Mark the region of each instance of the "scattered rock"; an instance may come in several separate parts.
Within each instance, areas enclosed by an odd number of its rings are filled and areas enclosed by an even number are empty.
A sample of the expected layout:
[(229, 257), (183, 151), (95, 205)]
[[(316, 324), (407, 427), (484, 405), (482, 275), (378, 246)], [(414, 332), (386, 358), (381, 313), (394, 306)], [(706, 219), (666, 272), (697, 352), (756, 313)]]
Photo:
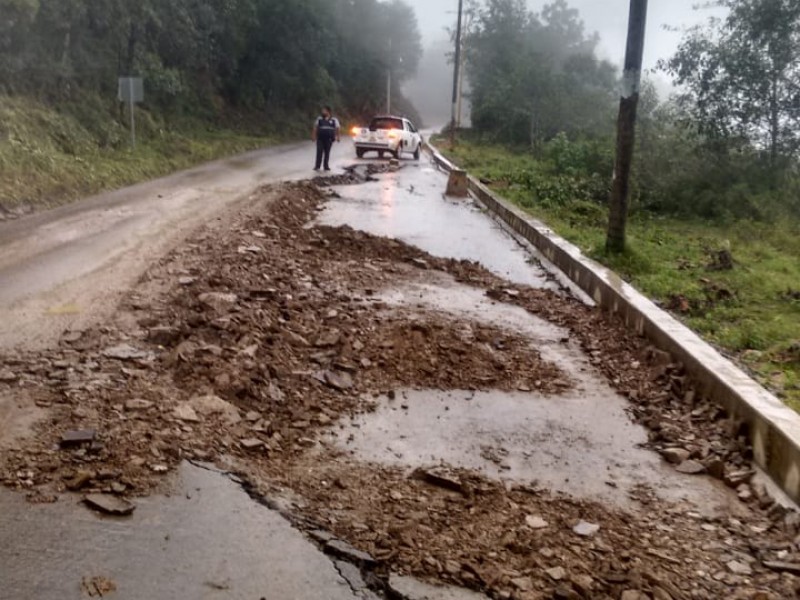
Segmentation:
[(410, 262), (411, 262), (411, 264), (419, 268), (424, 270), (428, 270), (430, 267), (428, 262), (422, 259), (416, 258), (412, 258)]
[(111, 580), (107, 578), (99, 576), (89, 578), (85, 576), (81, 582), (81, 588), (83, 593), (89, 597), (94, 598), (96, 597), (101, 598), (106, 596), (116, 591), (116, 584)]
[(800, 563), (793, 562), (771, 561), (763, 561), (763, 566), (769, 570), (781, 573), (789, 573), (800, 578)]
[(725, 466), (724, 461), (718, 458), (714, 458), (705, 462), (705, 466), (708, 474), (712, 477), (716, 479), (723, 480), (725, 475)]
[(324, 382), (329, 386), (337, 390), (342, 391), (348, 390), (352, 388), (354, 384), (352, 376), (349, 373), (341, 371), (332, 371), (328, 370), (323, 373)]
[(592, 577), (588, 575), (574, 575), (571, 579), (572, 587), (584, 598), (590, 598), (594, 587), (594, 581)]
[(673, 596), (667, 591), (660, 587), (654, 587), (652, 590), (653, 600), (674, 600)]
[(161, 346), (171, 346), (178, 342), (180, 338), (180, 331), (175, 327), (165, 326), (153, 327), (148, 332), (148, 341)]
[(340, 540), (334, 539), (327, 542), (325, 546), (326, 553), (333, 555), (366, 568), (376, 565), (377, 561), (370, 555), (364, 552), (358, 550), (346, 542)]
[(97, 475), (94, 471), (79, 469), (72, 478), (67, 481), (66, 484), (67, 489), (71, 491), (78, 491), (88, 485)]
[(528, 515), (525, 520), (526, 525), (530, 528), (535, 530), (538, 529), (542, 529), (548, 527), (549, 523), (541, 517), (536, 515)]
[(622, 592), (620, 600), (650, 600), (647, 594), (639, 590), (627, 590)]
[(512, 579), (511, 580), (511, 584), (516, 588), (523, 592), (531, 591), (534, 587), (534, 583), (532, 577), (517, 577)]
[(154, 406), (153, 402), (142, 399), (134, 399), (128, 400), (125, 404), (125, 410), (133, 412), (138, 411), (148, 410)]
[(548, 576), (555, 581), (559, 581), (563, 580), (566, 576), (566, 571), (562, 566), (558, 566), (545, 571)]
[(689, 459), (690, 453), (689, 451), (683, 448), (667, 448), (661, 451), (661, 455), (670, 464), (680, 465)]
[(218, 313), (224, 313), (230, 310), (238, 301), (238, 295), (231, 293), (208, 292), (199, 295), (198, 300), (203, 304)]
[(105, 514), (116, 516), (128, 516), (132, 514), (136, 507), (130, 502), (116, 496), (105, 494), (89, 494), (84, 498), (84, 502), (91, 508)]
[(331, 534), (332, 533), (322, 530), (313, 530), (308, 532), (308, 535), (318, 542), (326, 543), (336, 538)]
[(693, 460), (685, 460), (676, 467), (676, 471), (685, 474), (693, 475), (697, 475), (702, 474), (706, 472), (706, 467), (701, 463), (697, 461)]
[(729, 571), (735, 574), (740, 575), (747, 576), (752, 575), (752, 569), (749, 565), (741, 561), (731, 560), (726, 565)]
[(121, 344), (116, 346), (104, 349), (102, 353), (105, 357), (124, 361), (133, 360), (146, 360), (154, 358), (154, 355), (150, 352), (136, 348), (128, 344)]
[(15, 381), (19, 378), (14, 372), (8, 369), (0, 369), (0, 382), (10, 383)]
[(262, 440), (255, 438), (248, 438), (240, 440), (240, 445), (244, 448), (248, 450), (254, 450), (259, 449), (265, 446), (265, 444)]
[(241, 419), (238, 409), (232, 404), (213, 394), (208, 395), (194, 396), (189, 400), (188, 405), (199, 415), (205, 416), (218, 415), (222, 415), (225, 419), (227, 423), (232, 425), (238, 423)]
[(178, 405), (173, 411), (173, 415), (179, 420), (187, 422), (199, 422), (200, 419), (197, 413), (194, 409), (187, 401)]
[(85, 430), (73, 430), (63, 433), (60, 439), (60, 448), (71, 448), (94, 442), (96, 437), (96, 430), (92, 429), (87, 429)]
[(412, 473), (412, 477), (420, 480), (432, 485), (452, 491), (457, 492), (463, 495), (468, 495), (469, 491), (456, 474), (449, 469), (442, 467), (437, 467), (433, 468), (418, 468)]
[(580, 521), (578, 524), (573, 527), (573, 532), (578, 535), (582, 537), (591, 537), (598, 533), (600, 529), (600, 525), (584, 521)]

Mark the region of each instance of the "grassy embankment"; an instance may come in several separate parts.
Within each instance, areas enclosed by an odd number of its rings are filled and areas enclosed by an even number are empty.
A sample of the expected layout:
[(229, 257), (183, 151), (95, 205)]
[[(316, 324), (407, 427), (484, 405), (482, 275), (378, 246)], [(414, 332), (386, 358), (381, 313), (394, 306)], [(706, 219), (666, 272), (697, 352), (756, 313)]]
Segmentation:
[[(475, 175), (489, 180), (494, 189), (546, 223), (561, 235), (578, 246), (589, 256), (609, 266), (643, 292), (674, 313), (685, 323), (748, 369), (757, 379), (780, 396), (789, 405), (800, 412), (800, 223), (787, 221), (772, 223), (745, 221), (725, 223), (664, 217), (641, 211), (632, 214), (629, 231), (629, 251), (621, 256), (608, 256), (604, 250), (607, 211), (604, 205), (587, 201), (552, 201), (547, 192), (548, 166), (526, 153), (515, 153), (506, 148), (461, 142), (454, 150), (444, 150), (457, 163)], [(732, 269), (715, 269), (719, 252), (727, 249), (734, 260)], [(541, 180), (536, 194), (525, 186), (512, 183), (520, 180), (519, 173)]]
[(128, 128), (110, 113), (108, 107), (89, 98), (86, 102), (63, 106), (58, 110), (27, 98), (0, 96), (0, 213), (21, 212), (59, 205), (84, 196), (154, 178), (210, 160), (273, 144), (291, 137), (291, 133), (280, 136), (260, 132), (248, 133), (245, 126), (233, 128), (187, 119), (168, 125), (144, 110), (137, 110), (138, 143), (135, 152), (130, 149)]

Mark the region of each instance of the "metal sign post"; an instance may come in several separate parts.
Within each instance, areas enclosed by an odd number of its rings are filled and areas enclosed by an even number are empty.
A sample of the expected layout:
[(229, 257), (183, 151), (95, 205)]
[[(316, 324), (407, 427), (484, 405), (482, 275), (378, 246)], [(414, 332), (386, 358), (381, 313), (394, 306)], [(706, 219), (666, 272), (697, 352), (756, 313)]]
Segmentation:
[(132, 148), (136, 148), (135, 115), (135, 105), (144, 101), (144, 92), (143, 79), (139, 77), (120, 77), (118, 81), (118, 100), (129, 105), (130, 117), (131, 140)]

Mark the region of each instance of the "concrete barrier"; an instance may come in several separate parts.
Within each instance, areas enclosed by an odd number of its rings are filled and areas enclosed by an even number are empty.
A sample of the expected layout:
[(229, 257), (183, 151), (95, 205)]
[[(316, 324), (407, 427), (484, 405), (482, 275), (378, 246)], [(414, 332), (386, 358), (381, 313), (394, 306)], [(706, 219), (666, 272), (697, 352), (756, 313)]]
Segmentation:
[[(655, 346), (670, 353), (674, 359), (683, 363), (702, 393), (725, 407), (729, 413), (747, 424), (755, 461), (783, 490), (795, 503), (800, 503), (800, 416), (683, 324), (621, 279), (617, 274), (583, 255), (580, 249), (560, 237), (544, 224), (494, 193), (474, 177), (468, 176), (469, 189), (479, 201), (515, 232), (535, 246), (550, 262), (565, 274), (603, 309), (620, 316), (630, 329), (650, 340)], [(429, 144), (429, 149), (436, 164), (448, 172), (457, 168)]]
[(467, 173), (460, 169), (450, 169), (446, 192), (447, 196), (466, 198), (469, 194), (469, 185)]

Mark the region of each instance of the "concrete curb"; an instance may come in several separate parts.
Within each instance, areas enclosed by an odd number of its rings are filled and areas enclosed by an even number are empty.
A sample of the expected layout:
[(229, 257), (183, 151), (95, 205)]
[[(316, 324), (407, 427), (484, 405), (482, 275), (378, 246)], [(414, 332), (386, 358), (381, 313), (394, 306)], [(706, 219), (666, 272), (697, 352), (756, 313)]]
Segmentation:
[[(532, 244), (554, 265), (564, 273), (602, 308), (621, 317), (628, 328), (647, 338), (657, 347), (670, 353), (675, 360), (682, 362), (703, 393), (726, 408), (733, 415), (747, 424), (756, 464), (767, 472), (793, 501), (800, 502), (800, 415), (788, 407), (692, 331), (620, 278), (617, 274), (583, 255), (580, 249), (558, 236), (543, 223), (529, 216), (506, 200), (495, 194), (474, 177), (469, 176), (469, 189), (487, 208), (514, 231)], [(436, 164), (448, 172), (456, 167), (429, 144), (429, 149)]]

